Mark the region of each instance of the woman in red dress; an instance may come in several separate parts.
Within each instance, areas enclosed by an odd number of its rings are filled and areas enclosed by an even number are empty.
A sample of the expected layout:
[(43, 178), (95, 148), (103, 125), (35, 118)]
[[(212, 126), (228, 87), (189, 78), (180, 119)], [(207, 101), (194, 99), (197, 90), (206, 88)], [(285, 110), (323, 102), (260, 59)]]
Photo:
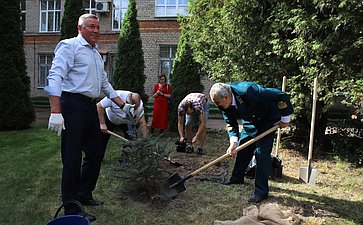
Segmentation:
[(151, 133), (153, 133), (155, 129), (159, 129), (161, 134), (168, 126), (168, 100), (171, 96), (171, 88), (169, 84), (167, 84), (167, 80), (165, 75), (160, 75), (159, 77), (159, 81), (158, 83), (154, 85), (153, 96), (155, 98), (154, 103), (153, 111), (153, 115), (151, 127)]

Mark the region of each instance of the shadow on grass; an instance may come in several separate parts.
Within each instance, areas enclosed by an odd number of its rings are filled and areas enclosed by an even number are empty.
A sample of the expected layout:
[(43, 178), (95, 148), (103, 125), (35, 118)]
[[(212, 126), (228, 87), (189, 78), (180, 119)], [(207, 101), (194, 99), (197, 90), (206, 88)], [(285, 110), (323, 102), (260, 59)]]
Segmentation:
[(359, 201), (352, 201), (341, 199), (337, 199), (326, 196), (321, 196), (309, 193), (305, 193), (293, 190), (274, 187), (274, 191), (287, 193), (293, 196), (297, 196), (310, 199), (312, 201), (303, 201), (297, 200), (292, 197), (285, 199), (278, 197), (276, 199), (279, 203), (290, 207), (292, 206), (296, 206), (301, 209), (297, 213), (304, 216), (323, 217), (338, 217), (353, 221), (357, 224), (363, 224), (363, 202)]
[(268, 179), (277, 183), (285, 183), (296, 184), (300, 184), (303, 182), (298, 179), (293, 177), (287, 176), (283, 174), (282, 178), (270, 178)]

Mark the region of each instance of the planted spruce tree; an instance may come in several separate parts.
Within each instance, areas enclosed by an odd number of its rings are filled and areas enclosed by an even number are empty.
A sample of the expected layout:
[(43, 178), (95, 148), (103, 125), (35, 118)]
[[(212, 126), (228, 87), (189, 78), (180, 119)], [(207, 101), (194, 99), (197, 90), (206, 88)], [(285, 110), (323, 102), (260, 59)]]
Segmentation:
[[(123, 151), (126, 156), (126, 161), (123, 161), (121, 165), (125, 171), (124, 176), (121, 181), (124, 186), (126, 191), (134, 197), (144, 196), (145, 198), (150, 199), (158, 193), (158, 186), (165, 176), (160, 163), (162, 159), (171, 152), (156, 138), (143, 137), (140, 132), (136, 132), (132, 141), (127, 145), (123, 145)], [(118, 43), (117, 50), (115, 68), (112, 81), (114, 89), (128, 90), (139, 93), (145, 105), (149, 99), (144, 90), (144, 84), (146, 80), (144, 73), (144, 62), (142, 46), (137, 18), (136, 1), (130, 0), (127, 11), (123, 20)]]
[(4, 4), (0, 12), (0, 36), (1, 42), (0, 47), (1, 51), (0, 58), (0, 116), (0, 130), (14, 130), (28, 128), (35, 119), (35, 112), (30, 99), (30, 81), (26, 71), (26, 63), (23, 44), (23, 33), (20, 28), (20, 0), (15, 0), (13, 1), (9, 1)]
[(171, 173), (165, 165), (165, 160), (163, 159), (171, 153), (171, 145), (167, 144), (167, 142), (160, 140), (160, 137), (152, 138), (147, 137), (145, 138), (139, 133), (138, 138), (135, 138), (124, 146), (123, 152), (126, 156), (120, 165), (121, 169), (122, 183), (123, 191), (136, 200), (146, 202), (156, 199), (154, 198), (161, 194), (160, 186)]
[(78, 21), (79, 17), (83, 14), (84, 14), (83, 7), (83, 0), (67, 0), (65, 1), (64, 10), (64, 15), (62, 19), (61, 28), (61, 36), (60, 38), (61, 40), (70, 38), (75, 37), (78, 35), (78, 28), (77, 30)]
[(178, 45), (176, 56), (173, 67), (171, 75), (172, 91), (172, 95), (174, 99), (174, 104), (172, 105), (172, 109), (169, 116), (169, 128), (174, 131), (178, 130), (177, 129), (177, 108), (182, 99), (189, 93), (198, 92), (203, 92), (204, 88), (201, 82), (201, 78), (202, 74), (200, 64), (195, 61), (193, 57), (191, 46), (189, 45), (188, 36), (182, 32)]
[(123, 20), (119, 39), (117, 49), (115, 68), (112, 81), (114, 89), (128, 90), (134, 92), (139, 93), (145, 105), (148, 101), (148, 97), (145, 92), (144, 85), (146, 78), (144, 71), (144, 62), (142, 46), (142, 42), (140, 36), (139, 25), (137, 19), (137, 15), (136, 4), (135, 0), (130, 0), (127, 11)]

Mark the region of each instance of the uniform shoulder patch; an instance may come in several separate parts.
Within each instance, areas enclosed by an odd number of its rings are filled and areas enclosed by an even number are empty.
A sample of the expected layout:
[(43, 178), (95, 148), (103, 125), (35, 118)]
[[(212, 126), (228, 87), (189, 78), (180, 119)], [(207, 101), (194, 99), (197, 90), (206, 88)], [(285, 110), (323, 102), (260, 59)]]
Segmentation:
[(278, 108), (280, 109), (284, 109), (288, 107), (286, 103), (287, 102), (281, 101), (279, 102), (278, 103)]

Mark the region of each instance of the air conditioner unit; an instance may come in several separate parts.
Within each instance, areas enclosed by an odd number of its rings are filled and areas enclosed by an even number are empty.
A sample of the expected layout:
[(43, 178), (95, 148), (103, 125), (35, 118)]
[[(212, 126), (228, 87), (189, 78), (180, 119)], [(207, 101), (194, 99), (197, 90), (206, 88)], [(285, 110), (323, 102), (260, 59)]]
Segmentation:
[(95, 12), (109, 12), (109, 3), (107, 2), (96, 2)]

